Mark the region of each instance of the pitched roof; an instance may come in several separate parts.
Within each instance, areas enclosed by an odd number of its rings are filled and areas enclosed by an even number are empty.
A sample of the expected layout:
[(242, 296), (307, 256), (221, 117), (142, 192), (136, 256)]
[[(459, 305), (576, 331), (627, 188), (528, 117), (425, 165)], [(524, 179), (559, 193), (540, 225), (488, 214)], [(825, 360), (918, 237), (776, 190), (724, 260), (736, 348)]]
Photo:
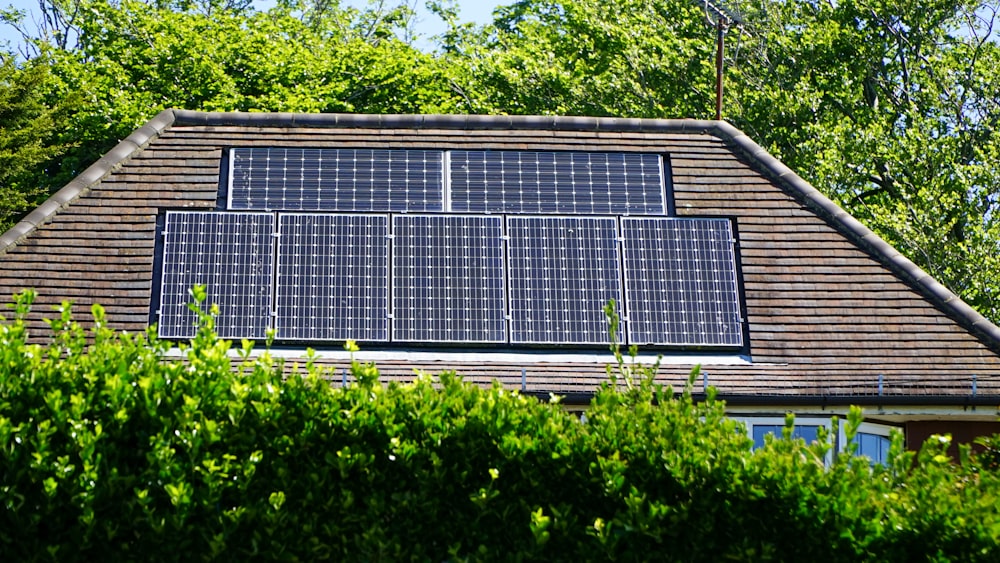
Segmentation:
[[(8, 295), (24, 287), (36, 287), (40, 299), (30, 320), (35, 333), (42, 334), (48, 306), (70, 298), (81, 310), (100, 301), (117, 329), (140, 330), (150, 322), (157, 238), (156, 217), (165, 209), (215, 209), (220, 191), (220, 168), (224, 152), (230, 147), (342, 147), (551, 150), (595, 150), (662, 153), (668, 158), (675, 209), (679, 216), (732, 216), (737, 226), (749, 339), (750, 362), (706, 365), (709, 381), (728, 397), (824, 398), (828, 400), (895, 397), (901, 401), (990, 402), (1000, 396), (1000, 330), (731, 125), (715, 121), (558, 117), (209, 113), (167, 110), (143, 126), (0, 238), (0, 292)], [(529, 354), (520, 362), (479, 360), (429, 361), (404, 357), (378, 362), (388, 376), (409, 377), (414, 367), (438, 371), (449, 367), (474, 378), (496, 378), (520, 388), (523, 369), (531, 390), (587, 393), (605, 378), (604, 362), (583, 362), (554, 354), (545, 357)], [(691, 367), (680, 354), (661, 370), (665, 379), (679, 382)]]

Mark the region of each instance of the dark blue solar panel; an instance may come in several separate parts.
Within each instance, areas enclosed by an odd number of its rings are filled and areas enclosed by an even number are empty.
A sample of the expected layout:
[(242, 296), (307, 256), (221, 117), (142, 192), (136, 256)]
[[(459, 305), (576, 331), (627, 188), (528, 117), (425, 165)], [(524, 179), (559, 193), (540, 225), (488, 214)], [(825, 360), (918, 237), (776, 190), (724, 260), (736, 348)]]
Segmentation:
[(388, 218), (384, 215), (337, 215), (281, 214), (279, 218), (276, 319), (277, 338), (301, 340), (330, 340), (387, 341), (388, 337)]
[(490, 213), (601, 214), (661, 214), (665, 213), (660, 155), (633, 153), (490, 151), (451, 151), (450, 159), (451, 210), (457, 212)]
[(504, 272), (501, 217), (398, 215), (393, 217), (393, 341), (481, 342), (505, 342), (507, 338), (504, 299)]
[(735, 261), (734, 241), (730, 221), (723, 219), (622, 218), (624, 244), (628, 339), (630, 344), (692, 345), (699, 346), (742, 346), (743, 340)]
[(264, 339), (270, 324), (273, 275), (274, 218), (272, 214), (197, 212), (168, 212), (165, 220), (163, 267), (158, 331), (160, 336), (166, 338), (190, 338), (196, 334), (196, 317), (186, 306), (192, 301), (189, 292), (194, 285), (207, 285), (207, 305), (218, 304), (220, 313), (216, 321), (216, 332), (223, 338)]
[(439, 151), (417, 150), (329, 149), (271, 148), (238, 148), (231, 151), (231, 183), (229, 209), (238, 210), (329, 211), (377, 212), (386, 211), (443, 211), (443, 153)]
[(608, 322), (603, 311), (605, 304), (612, 299), (620, 304), (622, 299), (617, 222), (614, 218), (540, 217), (508, 217), (509, 295), (511, 343), (553, 343), (596, 344), (609, 342)]

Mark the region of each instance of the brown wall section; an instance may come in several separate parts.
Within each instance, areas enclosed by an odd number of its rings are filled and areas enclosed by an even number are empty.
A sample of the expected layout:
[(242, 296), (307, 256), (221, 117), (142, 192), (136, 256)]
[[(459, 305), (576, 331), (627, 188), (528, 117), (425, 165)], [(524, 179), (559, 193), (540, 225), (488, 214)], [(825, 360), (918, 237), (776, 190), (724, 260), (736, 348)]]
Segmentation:
[[(906, 423), (905, 430), (906, 449), (917, 451), (925, 441), (933, 435), (941, 435), (950, 434), (952, 438), (952, 444), (948, 450), (949, 455), (956, 459), (958, 459), (958, 444), (971, 444), (978, 437), (1000, 433), (1000, 422), (965, 422), (943, 421), (917, 421)], [(982, 449), (979, 445), (973, 445), (973, 450), (978, 451)]]

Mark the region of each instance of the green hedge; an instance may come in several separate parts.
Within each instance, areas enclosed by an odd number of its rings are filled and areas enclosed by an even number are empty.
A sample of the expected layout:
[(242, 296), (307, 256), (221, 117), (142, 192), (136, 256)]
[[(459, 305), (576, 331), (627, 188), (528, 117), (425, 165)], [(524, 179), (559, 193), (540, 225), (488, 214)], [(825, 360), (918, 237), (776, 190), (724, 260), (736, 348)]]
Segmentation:
[(20, 295), (14, 318), (0, 327), (0, 558), (5, 561), (56, 560), (432, 560), (741, 560), (838, 561), (1000, 560), (997, 473), (978, 469), (973, 459), (956, 466), (944, 455), (944, 443), (928, 444), (915, 460), (895, 438), (889, 465), (872, 468), (866, 459), (842, 455), (825, 466), (826, 446), (777, 439), (755, 453), (740, 426), (724, 417), (722, 403), (711, 399), (700, 403), (649, 383), (649, 371), (621, 363), (582, 419), (561, 408), (496, 387), (483, 390), (447, 373), (406, 385), (380, 384), (375, 366), (354, 364), (355, 385), (335, 389), (310, 362), (283, 381), (283, 368), (266, 353), (251, 361), (246, 343), (234, 367), (228, 354), (230, 343), (216, 338), (208, 315), (181, 359), (166, 358), (169, 345), (148, 334), (119, 334), (106, 328), (102, 309), (94, 307), (93, 331), (84, 331), (64, 310), (51, 322), (54, 332), (51, 346), (27, 345), (23, 318), (32, 297)]

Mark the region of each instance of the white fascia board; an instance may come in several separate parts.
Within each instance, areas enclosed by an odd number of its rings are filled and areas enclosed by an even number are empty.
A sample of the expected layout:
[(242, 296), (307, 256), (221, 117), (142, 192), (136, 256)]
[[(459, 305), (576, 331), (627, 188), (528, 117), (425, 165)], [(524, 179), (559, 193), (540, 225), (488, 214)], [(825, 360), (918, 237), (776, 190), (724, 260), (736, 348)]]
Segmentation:
[[(615, 358), (609, 353), (574, 352), (488, 351), (435, 351), (423, 349), (399, 349), (397, 350), (371, 351), (362, 350), (353, 354), (353, 359), (361, 362), (404, 361), (427, 363), (441, 363), (443, 368), (450, 364), (466, 364), (517, 363), (526, 365), (544, 363), (615, 364)], [(706, 366), (724, 366), (753, 365), (748, 356), (736, 354), (673, 355), (660, 357), (653, 354), (639, 354), (635, 359), (639, 364), (652, 365), (659, 359), (661, 365)], [(274, 348), (269, 351), (271, 357), (305, 361), (306, 349), (294, 348)], [(341, 350), (315, 350), (316, 359), (339, 361), (351, 361), (351, 353)], [(167, 354), (171, 357), (182, 357), (178, 348), (172, 348)], [(255, 348), (250, 357), (260, 356), (264, 348)], [(238, 349), (234, 348), (229, 351), (230, 357), (239, 357)], [(632, 358), (625, 357), (626, 364), (631, 364)]]
[[(993, 407), (973, 406), (929, 405), (899, 405), (883, 406), (863, 405), (862, 409), (866, 420), (899, 423), (911, 421), (943, 420), (956, 421), (984, 421), (995, 422), (1000, 414), (1000, 405)], [(758, 404), (756, 405), (726, 405), (726, 412), (733, 417), (768, 416), (782, 417), (787, 413), (792, 413), (799, 417), (827, 417), (836, 416), (845, 421), (849, 406), (818, 406), (798, 405), (790, 406)]]

